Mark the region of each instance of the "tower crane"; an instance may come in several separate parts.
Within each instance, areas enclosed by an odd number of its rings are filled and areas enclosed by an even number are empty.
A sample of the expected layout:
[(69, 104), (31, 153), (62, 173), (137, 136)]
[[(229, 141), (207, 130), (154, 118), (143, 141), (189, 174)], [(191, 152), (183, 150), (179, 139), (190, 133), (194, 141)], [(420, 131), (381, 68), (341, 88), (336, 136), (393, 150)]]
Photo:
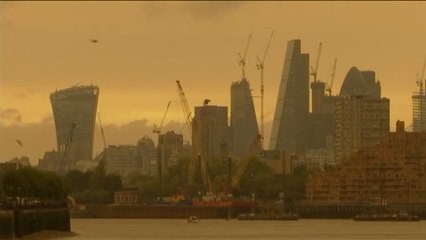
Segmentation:
[(72, 142), (75, 130), (75, 129), (77, 125), (76, 123), (72, 123), (70, 129), (69, 136), (68, 134), (67, 142), (66, 142), (64, 147), (63, 150), (62, 160), (60, 164), (60, 172), (63, 172), (64, 170), (68, 170), (63, 166), (66, 166), (67, 163), (64, 161), (70, 161), (66, 158), (68, 158), (68, 154), (70, 146)]
[(100, 128), (103, 141), (104, 148), (105, 152), (107, 150), (107, 146), (105, 137), (103, 127), (101, 120), (100, 114), (98, 111), (98, 117)]
[(240, 67), (241, 65), (242, 71), (242, 79), (245, 79), (246, 78), (245, 75), (246, 56), (247, 52), (250, 42), (252, 35), (252, 33), (250, 33), (248, 39), (245, 50), (244, 55), (241, 55), (240, 51), (238, 54), (240, 59), (239, 62)]
[(311, 74), (314, 78), (314, 82), (318, 81), (317, 80), (317, 76), (318, 70), (320, 59), (322, 47), (322, 42), (320, 42), (319, 45), (318, 49), (318, 53), (317, 58), (315, 63), (315, 67), (312, 67), (311, 65)]
[(166, 110), (162, 118), (160, 125), (158, 127), (155, 123), (154, 126), (153, 133), (157, 133), (158, 137), (158, 141), (159, 139), (159, 138), (163, 124), (168, 111), (171, 103), (171, 101), (169, 101), (167, 105)]
[(155, 123), (154, 126), (153, 132), (158, 134), (157, 135), (158, 142), (157, 145), (157, 150), (159, 151), (158, 158), (158, 167), (159, 185), (159, 196), (163, 195), (162, 194), (162, 152), (160, 146), (160, 137), (161, 129), (162, 127), (170, 105), (171, 101), (169, 101), (167, 105), (166, 110), (161, 121), (160, 126), (157, 126)]
[(257, 69), (260, 70), (261, 78), (261, 84), (260, 88), (261, 98), (261, 137), (262, 135), (261, 142), (261, 146), (263, 150), (263, 148), (264, 124), (264, 70), (264, 65), (265, 61), (269, 48), (274, 32), (274, 29), (271, 33), (270, 37), (268, 42), (262, 59), (261, 60), (258, 56), (257, 59)]
[(328, 95), (331, 96), (332, 94), (332, 88), (334, 80), (335, 72), (337, 65), (337, 59), (336, 57), (334, 63), (331, 76), (330, 83), (327, 83), (326, 92), (328, 92)]
[(178, 89), (178, 92), (182, 108), (186, 125), (190, 139), (191, 137), (191, 132), (192, 134), (191, 127), (191, 121), (192, 123), (191, 117), (192, 113), (190, 111), (186, 97), (182, 87), (179, 80), (176, 80), (177, 85)]
[(423, 89), (423, 86), (426, 81), (426, 78), (424, 76), (426, 65), (426, 56), (425, 59), (424, 64), (422, 70), (422, 74), (420, 75), (420, 79), (419, 77), (417, 82), (418, 86), (420, 83), (421, 86), (418, 87), (422, 87), (420, 88)]
[(236, 188), (239, 185), (240, 181), (240, 180), (246, 169), (251, 159), (256, 153), (257, 147), (262, 136), (261, 135), (257, 135), (251, 144), (249, 148), (248, 152), (240, 161), (236, 169), (236, 172), (233, 178), (232, 177), (231, 186), (232, 188)]

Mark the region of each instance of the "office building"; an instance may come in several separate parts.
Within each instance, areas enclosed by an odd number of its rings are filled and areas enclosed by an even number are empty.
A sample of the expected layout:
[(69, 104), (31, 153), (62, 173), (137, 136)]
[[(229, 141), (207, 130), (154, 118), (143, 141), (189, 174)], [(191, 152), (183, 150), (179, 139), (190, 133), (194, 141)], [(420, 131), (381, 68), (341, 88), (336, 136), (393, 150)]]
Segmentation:
[[(249, 83), (245, 78), (240, 81), (234, 82), (231, 87), (231, 137), (231, 152), (234, 157), (241, 157), (247, 154), (251, 145), (252, 145), (254, 141), (258, 142), (257, 137), (259, 133), (255, 110), (252, 96)], [(256, 147), (260, 150), (260, 144)]]
[(381, 98), (380, 87), (380, 83), (374, 79), (375, 75), (373, 71), (359, 71), (356, 67), (352, 67), (347, 74), (341, 89), (339, 98), (336, 100), (335, 109), (335, 127), (334, 142), (336, 162), (340, 162), (349, 158), (353, 152), (376, 144), (382, 140), (389, 132), (389, 118), (390, 106), (389, 99), (385, 98)]
[(299, 154), (305, 152), (307, 135), (306, 127), (309, 110), (309, 54), (301, 53), (301, 40), (292, 40), (287, 43), (287, 47), (276, 106), (272, 129), (269, 149), (274, 150), (284, 149), (289, 152)]
[(166, 172), (168, 168), (176, 164), (182, 155), (183, 143), (183, 134), (177, 134), (173, 131), (168, 131), (164, 134), (160, 134), (159, 138), (159, 142), (157, 147), (158, 153), (158, 159), (159, 159), (158, 163), (161, 163), (161, 167), (162, 173)]
[(227, 158), (229, 153), (228, 114), (228, 108), (224, 106), (218, 106), (208, 105), (209, 100), (206, 99), (203, 106), (195, 107), (195, 114), (192, 123), (192, 131), (193, 155), (196, 156), (200, 155), (208, 161), (211, 160), (217, 160)]
[(92, 160), (94, 135), (97, 107), (99, 92), (98, 86), (77, 86), (61, 90), (57, 90), (50, 95), (50, 99), (56, 128), (57, 146), (61, 156), (60, 171), (65, 172), (74, 168), (77, 161), (82, 160)]

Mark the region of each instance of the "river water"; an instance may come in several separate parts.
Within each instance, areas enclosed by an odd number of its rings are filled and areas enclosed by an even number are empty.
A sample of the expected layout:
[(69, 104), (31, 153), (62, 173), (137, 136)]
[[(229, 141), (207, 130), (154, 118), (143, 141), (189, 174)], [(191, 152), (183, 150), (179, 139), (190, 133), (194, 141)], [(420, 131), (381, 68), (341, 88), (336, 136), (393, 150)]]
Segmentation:
[(187, 223), (185, 219), (157, 219), (153, 220), (147, 219), (72, 219), (71, 224), (72, 230), (75, 234), (71, 236), (54, 237), (53, 239), (82, 240), (122, 240), (145, 239), (206, 239), (210, 240), (217, 239), (296, 239), (300, 240), (337, 239), (383, 239), (390, 240), (410, 239), (426, 240), (426, 221), (414, 222), (356, 222), (352, 220), (306, 220), (304, 219), (296, 221), (271, 221), (203, 220), (195, 224)]

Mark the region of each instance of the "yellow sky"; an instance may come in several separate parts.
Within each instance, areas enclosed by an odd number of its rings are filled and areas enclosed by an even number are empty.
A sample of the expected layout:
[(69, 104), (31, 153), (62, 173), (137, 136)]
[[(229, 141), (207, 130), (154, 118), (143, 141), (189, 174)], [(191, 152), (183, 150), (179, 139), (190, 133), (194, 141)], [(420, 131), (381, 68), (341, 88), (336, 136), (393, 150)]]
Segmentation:
[[(270, 32), (276, 30), (265, 65), (265, 112), (267, 122), (273, 118), (286, 42), (296, 38), (302, 39), (302, 50), (311, 54), (311, 64), (315, 61), (319, 42), (323, 42), (323, 47), (318, 78), (329, 80), (335, 56), (338, 60), (333, 92), (338, 93), (345, 74), (351, 66), (357, 66), (361, 70), (375, 70), (382, 86), (382, 95), (391, 99), (391, 129), (398, 118), (411, 125), (411, 94), (416, 89), (415, 76), (421, 69), (426, 53), (426, 33), (424, 19), (426, 12), (426, 2), (132, 2), (1, 2), (0, 73), (0, 109), (16, 109), (21, 116), (21, 124), (35, 123), (52, 116), (48, 95), (56, 89), (64, 88), (79, 84), (97, 84), (100, 88), (99, 108), (104, 124), (123, 124), (136, 119), (147, 119), (151, 122), (159, 122), (168, 100), (178, 100), (175, 79), (181, 80), (191, 107), (202, 104), (203, 99), (208, 98), (212, 100), (211, 104), (229, 105), (230, 85), (241, 77), (237, 54), (244, 49), (249, 33), (254, 33), (247, 56), (247, 75), (255, 96), (259, 91), (259, 72), (255, 66), (256, 56), (263, 54)], [(99, 39), (99, 44), (90, 43), (91, 38)], [(176, 114), (172, 114), (171, 120), (177, 119)], [(3, 125), (9, 123), (3, 119)]]

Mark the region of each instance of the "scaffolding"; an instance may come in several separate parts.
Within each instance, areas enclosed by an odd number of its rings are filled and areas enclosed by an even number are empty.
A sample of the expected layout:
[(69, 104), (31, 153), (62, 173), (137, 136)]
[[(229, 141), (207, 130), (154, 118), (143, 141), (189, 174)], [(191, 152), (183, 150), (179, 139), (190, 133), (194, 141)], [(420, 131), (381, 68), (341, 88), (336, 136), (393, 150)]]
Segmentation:
[(421, 132), (426, 131), (426, 95), (424, 91), (420, 91), (418, 92), (414, 92), (412, 96), (413, 104), (413, 132)]

